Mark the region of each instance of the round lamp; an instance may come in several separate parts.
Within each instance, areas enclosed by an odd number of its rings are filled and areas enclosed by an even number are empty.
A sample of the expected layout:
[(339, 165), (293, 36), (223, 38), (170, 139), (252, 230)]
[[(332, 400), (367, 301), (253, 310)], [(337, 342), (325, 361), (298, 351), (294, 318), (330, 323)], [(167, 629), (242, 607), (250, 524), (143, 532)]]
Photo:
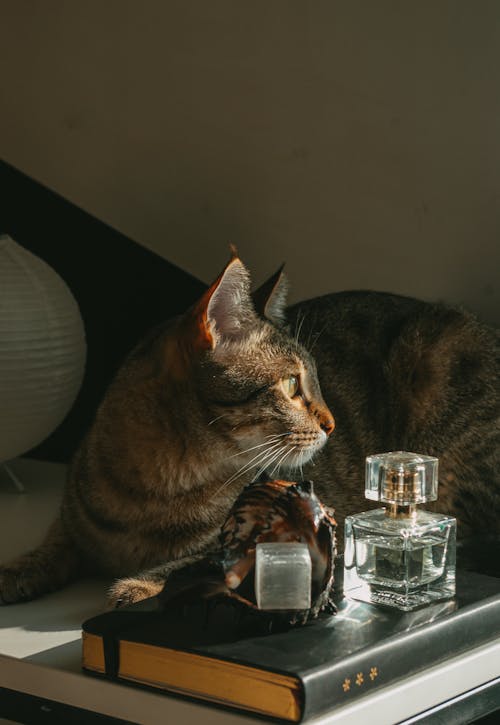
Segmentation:
[(0, 235), (0, 463), (24, 453), (45, 439), (64, 418), (72, 406), (81, 385), (85, 366), (86, 350), (84, 327), (77, 303), (66, 284), (50, 266), (5, 235)]

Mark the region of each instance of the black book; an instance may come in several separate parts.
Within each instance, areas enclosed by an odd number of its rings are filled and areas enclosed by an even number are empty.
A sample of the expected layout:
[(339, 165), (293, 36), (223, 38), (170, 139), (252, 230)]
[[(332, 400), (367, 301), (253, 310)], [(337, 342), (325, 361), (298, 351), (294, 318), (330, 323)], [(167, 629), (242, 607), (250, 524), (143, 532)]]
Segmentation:
[(83, 669), (112, 678), (141, 684), (290, 721), (298, 721), (348, 703), (352, 700), (482, 644), (500, 635), (500, 579), (468, 572), (457, 574), (457, 595), (455, 599), (436, 603), (411, 613), (401, 613), (396, 610), (341, 599), (336, 616), (322, 618), (305, 626), (289, 628), (284, 619), (241, 608), (240, 604), (228, 598), (192, 603), (176, 609), (162, 607), (161, 595), (128, 608), (103, 614), (86, 621), (83, 626)]

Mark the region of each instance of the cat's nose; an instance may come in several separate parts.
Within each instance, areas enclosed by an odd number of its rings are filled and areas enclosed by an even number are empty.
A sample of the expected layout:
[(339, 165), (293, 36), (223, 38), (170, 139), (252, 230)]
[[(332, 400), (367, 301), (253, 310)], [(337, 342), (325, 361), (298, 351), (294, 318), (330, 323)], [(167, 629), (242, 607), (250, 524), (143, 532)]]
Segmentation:
[(334, 418), (330, 416), (321, 420), (320, 425), (321, 429), (328, 435), (326, 436), (330, 436), (333, 431), (335, 427), (335, 423)]

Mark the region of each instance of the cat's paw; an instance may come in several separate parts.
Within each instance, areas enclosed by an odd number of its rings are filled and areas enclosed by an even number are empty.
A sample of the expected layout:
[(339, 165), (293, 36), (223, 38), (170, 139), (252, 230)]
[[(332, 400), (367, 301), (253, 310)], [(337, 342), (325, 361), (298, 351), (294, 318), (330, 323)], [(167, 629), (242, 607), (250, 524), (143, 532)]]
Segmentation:
[(110, 588), (107, 595), (107, 605), (109, 609), (120, 608), (156, 595), (163, 589), (163, 583), (141, 578), (124, 578), (116, 581)]
[(0, 605), (12, 604), (32, 599), (36, 593), (30, 585), (30, 577), (23, 568), (12, 566), (4, 566), (0, 568)]

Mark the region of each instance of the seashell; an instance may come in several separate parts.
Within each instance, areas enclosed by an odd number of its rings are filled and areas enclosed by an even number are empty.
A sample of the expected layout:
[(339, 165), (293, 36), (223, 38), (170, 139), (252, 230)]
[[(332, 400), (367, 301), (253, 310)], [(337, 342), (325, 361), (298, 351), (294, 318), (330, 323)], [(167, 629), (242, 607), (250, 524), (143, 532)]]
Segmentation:
[(246, 487), (235, 502), (221, 530), (219, 549), (172, 573), (160, 597), (164, 605), (175, 602), (230, 598), (241, 607), (268, 618), (274, 616), (257, 608), (254, 584), (256, 544), (267, 542), (300, 542), (308, 545), (312, 566), (311, 607), (307, 610), (279, 611), (274, 614), (276, 622), (291, 624), (302, 624), (318, 616), (319, 612), (335, 613), (335, 607), (332, 600), (336, 525), (332, 509), (324, 505), (314, 493), (313, 485), (310, 481), (294, 482), (274, 480), (254, 483)]
[(314, 493), (312, 481), (294, 482), (274, 480), (251, 484), (245, 488), (234, 504), (221, 530), (221, 552), (226, 586), (242, 598), (250, 607), (256, 607), (254, 585), (255, 553), (257, 544), (267, 542), (299, 542), (308, 545), (312, 565), (311, 609), (301, 616), (306, 619), (313, 618), (321, 611), (334, 608), (331, 601), (335, 551), (335, 534), (336, 524), (332, 509), (325, 506)]

